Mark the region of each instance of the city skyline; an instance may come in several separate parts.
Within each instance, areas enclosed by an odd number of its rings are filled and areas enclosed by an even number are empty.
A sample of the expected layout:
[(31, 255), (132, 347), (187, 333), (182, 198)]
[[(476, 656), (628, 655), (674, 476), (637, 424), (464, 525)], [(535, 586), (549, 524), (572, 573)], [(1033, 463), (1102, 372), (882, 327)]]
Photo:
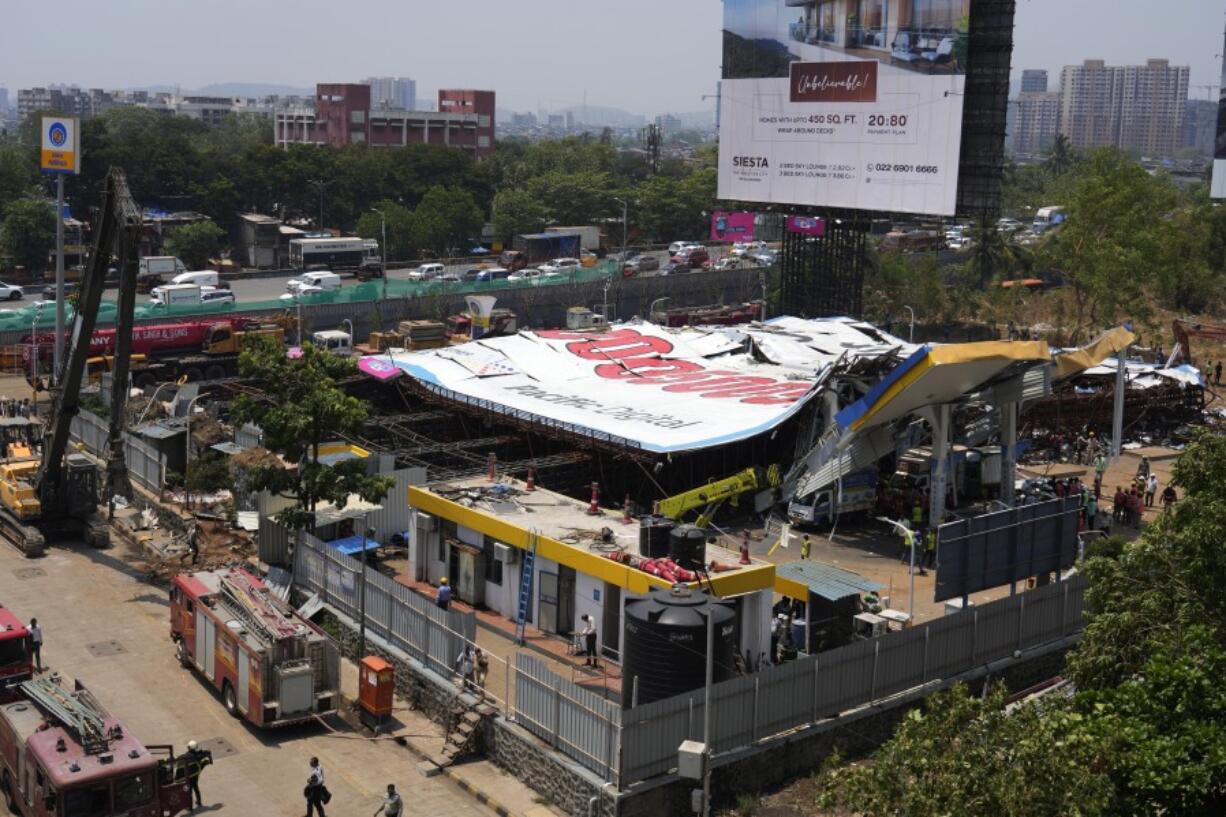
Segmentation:
[[(102, 6), (70, 0), (62, 5), (77, 23), (56, 32), (63, 50), (52, 59), (47, 56), (47, 38), (28, 35), (44, 23), (40, 4), (19, 0), (0, 11), (0, 82), (14, 99), (17, 89), (61, 84), (112, 89), (163, 85), (194, 89), (214, 84), (244, 82), (313, 88), (317, 82), (353, 82), (369, 76), (413, 76), (420, 88), (455, 87), (485, 88), (498, 92), (500, 107), (518, 111), (577, 107), (586, 102), (645, 115), (712, 108), (720, 61), (720, 7), (709, 0), (674, 0), (667, 4), (627, 0), (616, 13), (578, 8), (568, 0), (533, 0), (531, 16), (512, 8), (483, 9), (482, 22), (474, 27), (468, 7), (450, 6), (410, 9), (389, 0), (368, 0), (339, 20), (321, 0), (302, 0), (299, 15), (288, 21), (274, 8), (222, 0), (206, 6), (169, 5), (148, 0), (131, 0), (122, 21)], [(1085, 0), (1074, 5), (1051, 0), (1031, 0), (1018, 4), (1012, 65), (1015, 86), (1025, 68), (1045, 69), (1055, 79), (1063, 66), (1101, 58), (1108, 64), (1142, 64), (1152, 56), (1190, 67), (1189, 96), (1207, 99), (1206, 85), (1217, 86), (1221, 68), (1219, 53), (1225, 8), (1222, 0), (1185, 0), (1157, 17), (1125, 14), (1111, 0)], [(504, 60), (492, 49), (488, 60), (469, 45), (456, 49), (456, 39), (438, 34), (450, 30), (461, 40), (487, 32), (516, 45), (514, 60)], [(217, 49), (184, 50), (180, 41), (165, 32), (190, 29), (196, 42), (226, 42), (225, 60), (217, 60)], [(300, 47), (267, 51), (265, 33), (275, 27)], [(621, 45), (604, 58), (592, 32), (600, 31), (599, 43), (633, 43), (638, 60)], [(230, 12), (240, 14), (248, 23), (234, 28)], [(121, 62), (109, 57), (118, 46), (126, 55)], [(361, 48), (344, 47), (349, 40), (362, 42)], [(375, 16), (387, 25), (366, 25)], [(667, 70), (649, 55), (659, 54)]]

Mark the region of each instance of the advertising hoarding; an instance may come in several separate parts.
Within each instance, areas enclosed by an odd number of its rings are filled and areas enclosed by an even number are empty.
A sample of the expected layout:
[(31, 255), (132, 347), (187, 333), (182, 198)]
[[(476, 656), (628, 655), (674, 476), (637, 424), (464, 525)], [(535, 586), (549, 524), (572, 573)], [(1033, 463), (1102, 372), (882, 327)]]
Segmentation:
[(1226, 43), (1223, 44), (1223, 58), (1222, 77), (1219, 90), (1219, 106), (1217, 116), (1214, 150), (1214, 157), (1211, 182), (1210, 197), (1216, 199), (1226, 198)]
[(79, 120), (75, 117), (42, 116), (42, 126), (40, 167), (43, 173), (75, 175), (80, 172)]
[(738, 212), (716, 211), (712, 213), (710, 239), (714, 241), (749, 242), (755, 239), (755, 212)]
[(723, 73), (720, 106), (719, 198), (734, 200), (952, 216), (956, 209), (971, 0), (725, 0)]
[(825, 219), (807, 216), (788, 216), (786, 223), (786, 228), (788, 232), (806, 235), (817, 236), (823, 236), (825, 232)]

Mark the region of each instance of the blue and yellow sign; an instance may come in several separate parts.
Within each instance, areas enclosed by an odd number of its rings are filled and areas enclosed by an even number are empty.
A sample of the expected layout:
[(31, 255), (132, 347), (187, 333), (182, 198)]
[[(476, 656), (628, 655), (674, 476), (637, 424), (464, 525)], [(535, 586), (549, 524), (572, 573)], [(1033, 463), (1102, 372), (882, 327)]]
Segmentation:
[(44, 116), (42, 119), (41, 172), (53, 174), (78, 174), (80, 170), (79, 121), (76, 117), (58, 117)]

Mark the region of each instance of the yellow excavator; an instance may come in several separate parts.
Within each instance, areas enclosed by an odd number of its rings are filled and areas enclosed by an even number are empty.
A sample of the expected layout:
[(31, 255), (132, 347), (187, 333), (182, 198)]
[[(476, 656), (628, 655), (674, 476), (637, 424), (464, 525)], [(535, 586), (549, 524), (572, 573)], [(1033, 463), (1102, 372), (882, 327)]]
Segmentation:
[(721, 507), (727, 503), (737, 506), (741, 497), (748, 493), (754, 493), (776, 488), (782, 483), (778, 465), (772, 465), (766, 468), (749, 467), (729, 477), (712, 481), (702, 486), (688, 490), (660, 501), (658, 505), (658, 513), (681, 523), (683, 516), (692, 511), (701, 509), (693, 524), (699, 527), (707, 527)]
[(82, 277), (63, 369), (39, 453), (15, 440), (5, 440), (4, 460), (0, 464), (0, 533), (30, 557), (43, 555), (47, 537), (67, 534), (98, 548), (109, 545), (109, 527), (97, 512), (101, 492), (98, 465), (82, 454), (69, 451), (69, 428), (80, 407), (80, 392), (112, 251), (119, 257), (120, 285), (116, 323), (115, 375), (110, 422), (107, 493), (122, 492), (127, 482), (121, 433), (128, 377), (135, 298), (136, 258), (142, 223), (141, 210), (132, 199), (123, 172), (112, 167), (107, 177), (104, 202), (95, 230), (96, 241), (88, 265)]

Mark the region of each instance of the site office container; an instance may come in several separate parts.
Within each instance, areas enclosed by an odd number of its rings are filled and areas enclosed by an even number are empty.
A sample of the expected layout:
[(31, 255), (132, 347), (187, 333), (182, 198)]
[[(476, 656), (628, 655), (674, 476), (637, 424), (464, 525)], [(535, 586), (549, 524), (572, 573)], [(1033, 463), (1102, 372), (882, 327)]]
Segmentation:
[(228, 713), (260, 727), (275, 727), (306, 721), (335, 712), (339, 703), (339, 651), (328, 636), (269, 593), (260, 579), (243, 569), (218, 570), (177, 575), (171, 587), (171, 634), (180, 663), (194, 670), (220, 692)]

